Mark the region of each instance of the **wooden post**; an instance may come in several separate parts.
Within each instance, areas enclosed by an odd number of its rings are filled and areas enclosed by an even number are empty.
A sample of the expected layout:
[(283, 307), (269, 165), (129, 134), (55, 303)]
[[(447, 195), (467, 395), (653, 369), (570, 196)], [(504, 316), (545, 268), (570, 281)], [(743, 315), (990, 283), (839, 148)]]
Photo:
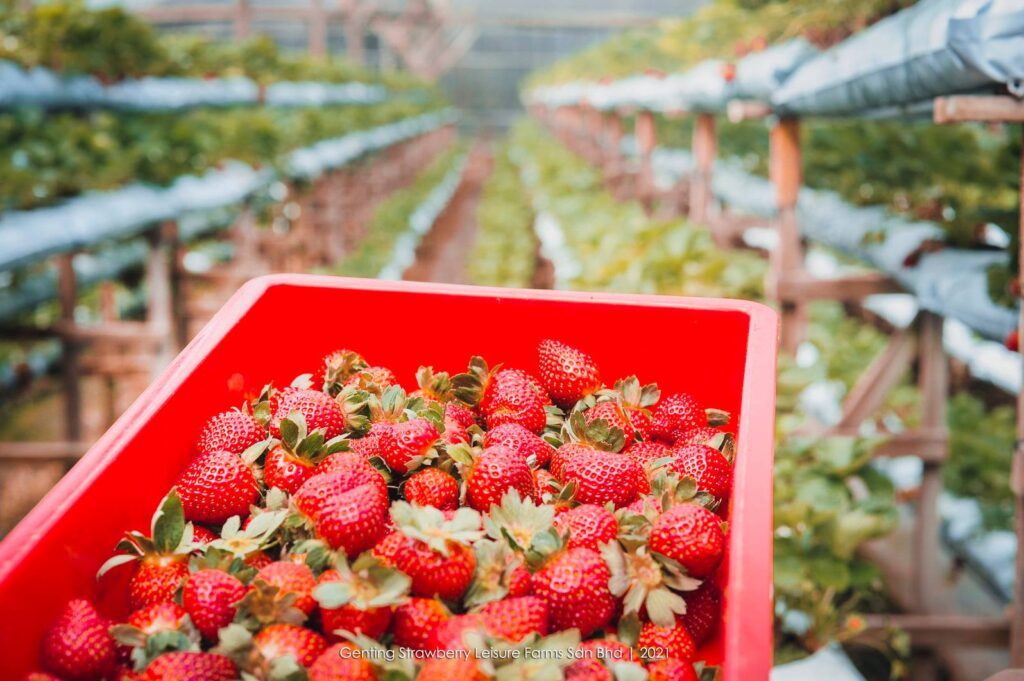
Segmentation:
[[(797, 119), (781, 119), (771, 129), (770, 174), (775, 187), (778, 212), (776, 219), (777, 225), (778, 242), (771, 256), (768, 291), (777, 291), (781, 282), (802, 272), (804, 252), (800, 236), (797, 215), (797, 202), (802, 179), (802, 164), (799, 134), (799, 123)], [(785, 352), (793, 354), (806, 335), (806, 306), (796, 301), (776, 297), (781, 307), (781, 347)]]
[(237, 0), (235, 14), (234, 31), (236, 39), (243, 40), (247, 38), (251, 35), (252, 14), (251, 0)]
[[(1018, 395), (1017, 408), (1017, 440), (1014, 455), (1011, 478), (1015, 493), (1017, 549), (1015, 573), (1014, 599), (1011, 617), (1011, 667), (1024, 667), (1024, 390)], [(1018, 203), (1019, 211), (1019, 232), (1020, 262), (1024, 267), (1024, 149), (1020, 162), (1020, 194)], [(1022, 306), (1018, 327), (1019, 337), (1024, 337), (1024, 306)], [(1020, 280), (1024, 285), (1024, 275), (1019, 274)], [(1024, 125), (1020, 131), (1024, 140)]]
[(689, 216), (691, 220), (700, 224), (706, 223), (708, 219), (708, 210), (712, 194), (711, 189), (712, 169), (717, 150), (715, 131), (715, 120), (712, 114), (703, 113), (696, 116), (693, 134), (692, 146), (695, 164), (693, 175), (691, 179), (689, 203)]
[(636, 114), (635, 125), (635, 134), (639, 148), (639, 159), (638, 180), (636, 189), (637, 197), (644, 205), (648, 212), (652, 209), (655, 195), (655, 189), (652, 156), (657, 144), (655, 123), (653, 113), (649, 111), (640, 111)]
[(311, 12), (309, 21), (307, 26), (308, 34), (308, 48), (311, 55), (318, 57), (323, 57), (327, 55), (328, 49), (327, 38), (328, 24), (326, 11), (323, 4), (323, 0), (311, 0)]
[[(78, 342), (72, 335), (65, 334), (62, 339), (62, 372), (65, 412), (65, 429), (66, 439), (70, 442), (79, 442), (82, 436), (82, 412), (80, 374), (78, 360), (79, 349)], [(77, 278), (74, 268), (74, 253), (65, 253), (57, 257), (58, 285), (61, 320), (71, 328), (75, 323), (75, 310), (77, 302)]]
[(145, 271), (147, 291), (147, 322), (151, 331), (159, 340), (153, 367), (154, 376), (173, 359), (172, 343), (174, 328), (174, 309), (170, 263), (169, 244), (175, 240), (177, 229), (176, 223), (169, 222), (162, 225), (150, 236), (150, 247), (146, 262)]

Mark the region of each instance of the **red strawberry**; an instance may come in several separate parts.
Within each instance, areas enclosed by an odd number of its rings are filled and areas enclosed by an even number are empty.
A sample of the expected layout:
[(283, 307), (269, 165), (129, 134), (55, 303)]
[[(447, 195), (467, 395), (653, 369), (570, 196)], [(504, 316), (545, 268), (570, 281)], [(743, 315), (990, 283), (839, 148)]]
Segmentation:
[(264, 482), (268, 488), (278, 488), (293, 494), (305, 481), (312, 477), (315, 471), (315, 465), (307, 459), (297, 456), (280, 444), (273, 447), (267, 452), (264, 464)]
[(618, 453), (595, 450), (576, 452), (562, 467), (562, 482), (566, 484), (575, 483), (576, 489), (575, 500), (581, 503), (602, 505), (609, 502), (618, 507), (627, 505), (636, 499), (640, 490), (639, 486), (643, 473), (635, 460)]
[(363, 437), (350, 440), (350, 446), (351, 452), (364, 458), (369, 459), (375, 456), (380, 456), (379, 441), (379, 437), (382, 432), (390, 428), (392, 424), (385, 422), (379, 422), (373, 424), (370, 429)]
[(246, 594), (247, 588), (234, 576), (220, 570), (212, 569), (204, 569), (192, 574), (185, 584), (182, 595), (182, 602), (197, 629), (206, 639), (216, 641), (219, 629), (225, 627), (233, 621), (237, 610), (237, 605)]
[(691, 661), (670, 658), (653, 661), (648, 667), (648, 681), (701, 681)]
[(396, 423), (380, 430), (377, 439), (378, 453), (392, 471), (400, 475), (416, 468), (424, 461), (434, 457), (436, 453), (434, 447), (441, 436), (437, 428), (430, 420), (424, 418), (417, 418), (404, 422)]
[(467, 429), (477, 424), (475, 415), (471, 409), (462, 403), (456, 402), (448, 402), (445, 406), (445, 417), (446, 425), (449, 420), (461, 426), (462, 428)]
[(348, 457), (339, 461), (338, 465), (344, 467), (310, 478), (295, 494), (292, 501), (297, 510), (311, 520), (317, 534), (334, 548), (343, 548), (348, 555), (356, 555), (374, 546), (385, 533), (388, 504), (387, 487), (383, 477), (364, 460), (357, 457)]
[(451, 617), (450, 613), (440, 601), (430, 598), (413, 598), (394, 610), (392, 631), (396, 645), (417, 650), (424, 650), (428, 648), (431, 636), (434, 630)]
[(520, 565), (513, 569), (508, 578), (508, 598), (514, 598), (524, 596), (533, 595), (532, 575), (524, 565)]
[(548, 606), (546, 600), (532, 596), (526, 596), (518, 598), (510, 598), (485, 604), (478, 612), (488, 633), (517, 643), (534, 632), (544, 637), (548, 632)]
[(636, 461), (646, 472), (650, 472), (650, 465), (660, 459), (665, 459), (673, 457), (670, 447), (658, 441), (642, 441), (634, 443), (625, 449), (623, 453)]
[(142, 558), (129, 582), (129, 603), (133, 609), (139, 609), (147, 606), (172, 600), (179, 586), (189, 575), (188, 563), (183, 560), (184, 556), (163, 556), (157, 555)]
[(682, 476), (689, 477), (696, 481), (698, 490), (702, 490), (720, 499), (728, 497), (732, 484), (732, 467), (724, 455), (718, 450), (703, 444), (691, 444), (673, 447), (672, 452), (675, 458), (670, 468)]
[(615, 515), (602, 506), (590, 504), (584, 504), (556, 516), (554, 523), (559, 533), (563, 534), (568, 531), (569, 535), (566, 546), (570, 549), (580, 547), (598, 550), (601, 545), (614, 540), (618, 533), (618, 525)]
[(109, 622), (101, 616), (89, 601), (75, 598), (67, 603), (57, 618), (50, 626), (43, 637), (41, 659), (46, 670), (68, 681), (95, 681), (111, 674), (116, 666), (117, 655), (114, 641), (108, 632)]
[(637, 643), (638, 648), (650, 655), (653, 659), (670, 658), (684, 660), (692, 660), (696, 657), (697, 646), (684, 624), (678, 623), (672, 627), (659, 627), (648, 621), (642, 627)]
[[(534, 475), (536, 494), (536, 500), (540, 503), (554, 503), (554, 497), (557, 492), (555, 488), (561, 486), (549, 470), (542, 468), (534, 470)], [(556, 506), (556, 513), (562, 511), (567, 510), (563, 507)]]
[(464, 636), (468, 631), (484, 631), (484, 621), (478, 614), (465, 614), (452, 617), (438, 625), (429, 637), (428, 650), (451, 650), (468, 649)]
[(533, 457), (530, 465), (534, 468), (542, 468), (548, 465), (555, 451), (551, 445), (539, 436), (517, 423), (506, 423), (486, 432), (484, 446), (500, 445), (517, 452), (525, 458)]
[(259, 496), (259, 488), (251, 467), (236, 454), (224, 451), (201, 455), (192, 461), (176, 482), (175, 488), (180, 496), (186, 520), (219, 524), (236, 515), (243, 517), (248, 515), (252, 504), (256, 503)]
[(394, 373), (389, 368), (378, 366), (370, 366), (351, 376), (345, 383), (345, 387), (353, 387), (377, 394), (381, 393), (387, 388), (391, 386), (398, 385), (398, 381)]
[(460, 491), (458, 482), (450, 475), (436, 468), (425, 468), (415, 473), (405, 482), (404, 495), (408, 502), (421, 506), (431, 506), (444, 510), (454, 510), (458, 508)]
[(609, 668), (605, 666), (602, 662), (595, 658), (588, 657), (574, 661), (565, 671), (565, 679), (568, 681), (614, 681), (614, 678)]
[(347, 349), (338, 349), (324, 356), (317, 365), (312, 377), (312, 384), (314, 388), (330, 391), (332, 395), (339, 384), (343, 384), (357, 373), (368, 368), (368, 364), (359, 354)]
[(572, 628), (579, 628), (581, 636), (587, 636), (609, 624), (617, 604), (609, 590), (610, 570), (598, 551), (584, 548), (576, 548), (559, 553), (533, 575), (534, 594), (547, 601), (549, 608), (549, 620), (552, 632)]
[(225, 451), (240, 454), (250, 447), (266, 439), (267, 435), (262, 425), (250, 414), (234, 409), (216, 415), (209, 420), (204, 427), (197, 443), (197, 451), (201, 454), (209, 454), (220, 451)]
[(510, 490), (517, 490), (522, 498), (531, 498), (535, 496), (536, 491), (533, 473), (525, 459), (519, 454), (503, 446), (490, 446), (483, 450), (474, 460), (469, 453), (468, 466), (461, 454), (467, 454), (467, 449), (461, 453), (449, 452), (454, 458), (465, 466), (463, 477), (466, 485), (468, 505), (481, 512), (488, 512), (492, 505), (500, 505), (502, 497)]
[(718, 427), (708, 426), (703, 426), (689, 430), (681, 434), (676, 443), (677, 445), (694, 444), (707, 444), (716, 437), (721, 436), (727, 432)]
[(169, 652), (161, 655), (151, 662), (139, 677), (139, 681), (231, 681), (237, 678), (237, 671), (235, 665), (229, 658), (219, 654), (195, 652)]
[(316, 579), (311, 570), (306, 564), (284, 560), (273, 562), (260, 569), (254, 577), (254, 581), (260, 580), (279, 589), (279, 595), (283, 597), (293, 592), (297, 597), (292, 605), (308, 615), (316, 608), (316, 602), (312, 593), (316, 585)]
[(140, 630), (147, 635), (152, 635), (164, 631), (170, 631), (179, 630), (182, 626), (182, 620), (189, 614), (179, 605), (171, 601), (153, 604), (139, 610), (134, 611), (128, 618), (128, 624)]
[(430, 549), (425, 543), (406, 537), (403, 548), (397, 554), (395, 566), (412, 578), (412, 594), (424, 597), (437, 596), (446, 600), (458, 600), (468, 587), (473, 575), (476, 563), (472, 549), (462, 544), (452, 543), (449, 547), (447, 556)]
[(206, 545), (218, 539), (219, 535), (212, 530), (202, 525), (197, 524), (193, 524), (193, 543), (201, 545)]
[(303, 667), (310, 667), (326, 649), (327, 644), (323, 637), (314, 631), (306, 628), (290, 624), (273, 624), (258, 632), (253, 639), (254, 646), (267, 661), (290, 655)]
[(685, 393), (677, 393), (667, 397), (658, 404), (653, 413), (652, 434), (657, 438), (674, 444), (684, 433), (699, 428), (722, 425), (728, 421), (729, 416), (725, 411), (705, 409), (695, 398)]
[(593, 358), (587, 354), (558, 341), (548, 339), (541, 342), (538, 347), (539, 361), (539, 374), (541, 382), (554, 402), (564, 408), (571, 408), (581, 399), (600, 390), (602, 385), (599, 371)]
[(710, 639), (717, 629), (721, 618), (721, 593), (717, 587), (706, 580), (697, 590), (685, 594), (686, 612), (680, 618), (698, 645), (702, 645)]
[(37, 672), (31, 672), (26, 676), (24, 677), (23, 681), (63, 681), (62, 679), (49, 673), (35, 671)]
[(636, 431), (630, 419), (618, 403), (610, 401), (601, 402), (584, 412), (588, 423), (601, 418), (608, 424), (609, 428), (617, 428), (621, 430), (626, 443), (632, 443), (636, 438)]
[(328, 647), (309, 668), (308, 673), (309, 681), (377, 681), (377, 676), (371, 664), (364, 653), (351, 643), (347, 642), (341, 642)]
[(709, 575), (720, 562), (724, 550), (725, 538), (720, 519), (715, 514), (700, 506), (693, 504), (682, 504), (674, 506), (659, 516), (652, 526), (649, 541), (650, 550), (659, 553), (680, 563), (689, 575), (700, 578)]
[(343, 434), (345, 426), (345, 416), (343, 411), (334, 399), (322, 392), (303, 388), (289, 387), (273, 394), (271, 401), (271, 417), (269, 428), (272, 435), (277, 438), (281, 438), (280, 422), (297, 411), (304, 418), (307, 430), (311, 433), (316, 430), (323, 429), (325, 439), (329, 440)]
[(581, 643), (575, 660), (566, 670), (565, 678), (575, 681), (610, 681), (614, 678), (609, 669), (610, 665), (622, 662), (640, 663), (640, 659), (634, 650), (624, 643), (613, 639), (593, 639)]
[(480, 671), (477, 661), (470, 657), (455, 657), (451, 658), (433, 658), (426, 660), (417, 677), (417, 681), (486, 681), (490, 678)]
[(488, 430), (494, 429), (506, 423), (517, 423), (534, 433), (541, 433), (547, 424), (547, 409), (552, 403), (537, 380), (521, 370), (511, 369), (489, 370), (483, 358), (475, 357), (470, 361), (469, 371), (453, 378), (454, 393), (460, 400), (477, 407), (483, 416)]
[(314, 595), (320, 606), (322, 628), (329, 640), (335, 641), (340, 640), (339, 631), (362, 633), (371, 638), (378, 639), (386, 632), (391, 621), (391, 608), (406, 600), (410, 582), (409, 578), (392, 569), (387, 568), (369, 554), (364, 554), (350, 565), (347, 560), (338, 557), (335, 569), (329, 569), (321, 574)]
[[(613, 403), (619, 405), (626, 420), (642, 441), (650, 438), (652, 423), (652, 416), (650, 410), (660, 399), (660, 391), (655, 383), (642, 386), (635, 375), (624, 379), (617, 381), (613, 390), (604, 390), (599, 394), (611, 398)], [(615, 425), (628, 433), (627, 429), (616, 423)], [(627, 443), (633, 440), (627, 437)]]

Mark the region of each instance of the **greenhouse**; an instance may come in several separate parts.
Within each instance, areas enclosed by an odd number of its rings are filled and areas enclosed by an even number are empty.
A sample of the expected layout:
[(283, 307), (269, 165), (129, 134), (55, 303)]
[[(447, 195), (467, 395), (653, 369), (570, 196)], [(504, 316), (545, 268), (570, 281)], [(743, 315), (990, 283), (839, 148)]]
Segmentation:
[(0, 5), (0, 612), (0, 679), (15, 681), (890, 681), (1024, 681), (1024, 367), (1020, 354), (1024, 172), (1024, 3), (1019, 0), (638, 0), (610, 3), (467, 0), (131, 0), (33, 0)]

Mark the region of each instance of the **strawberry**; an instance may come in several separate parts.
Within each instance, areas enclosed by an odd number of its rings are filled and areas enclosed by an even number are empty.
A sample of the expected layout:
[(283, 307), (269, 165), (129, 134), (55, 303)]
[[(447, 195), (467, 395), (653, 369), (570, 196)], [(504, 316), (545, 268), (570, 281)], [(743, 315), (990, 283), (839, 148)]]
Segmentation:
[(572, 408), (579, 400), (602, 389), (600, 373), (593, 358), (582, 351), (555, 340), (542, 340), (538, 347), (539, 363), (538, 374), (542, 384), (554, 402), (564, 408)]
[(464, 605), (468, 608), (473, 608), (504, 598), (514, 598), (532, 595), (532, 579), (522, 556), (514, 552), (508, 540), (509, 535), (522, 544), (516, 550), (528, 548), (534, 543), (531, 533), (552, 527), (550, 512), (544, 518), (543, 509), (539, 509), (530, 502), (525, 502), (512, 495), (503, 499), (503, 505), (494, 509), (495, 516), (484, 521), (489, 535), (500, 539), (480, 540), (474, 545), (477, 567), (471, 587), (464, 597)]
[(614, 514), (603, 507), (591, 504), (584, 504), (557, 516), (554, 521), (555, 528), (562, 534), (569, 533), (566, 546), (570, 549), (580, 547), (598, 550), (602, 544), (615, 540), (618, 533), (618, 524)]
[(720, 499), (728, 497), (732, 484), (732, 468), (729, 462), (721, 452), (707, 445), (701, 444), (676, 445), (672, 450), (674, 461), (669, 468), (683, 476), (688, 477), (696, 481), (698, 490), (704, 491)]
[(652, 433), (654, 437), (670, 443), (675, 443), (684, 433), (699, 428), (722, 425), (728, 422), (729, 416), (725, 411), (706, 409), (694, 398), (686, 393), (677, 393), (664, 398), (653, 412)]
[(511, 571), (508, 576), (508, 598), (514, 598), (524, 596), (533, 595), (533, 590), (532, 577), (528, 569), (523, 565), (516, 565)]
[(398, 385), (398, 381), (394, 373), (386, 367), (370, 366), (353, 375), (345, 382), (344, 387), (358, 389), (376, 395), (382, 394), (387, 388)]
[(477, 406), (489, 431), (507, 423), (516, 423), (537, 435), (543, 431), (548, 422), (547, 408), (551, 406), (550, 400), (538, 381), (527, 373), (514, 369), (489, 369), (481, 357), (473, 357), (470, 362), (468, 372), (453, 377), (454, 396), (472, 406)]
[(61, 678), (45, 672), (34, 671), (24, 677), (23, 681), (63, 681)]
[(217, 451), (195, 458), (180, 476), (174, 487), (180, 496), (186, 520), (219, 524), (236, 515), (244, 517), (249, 514), (250, 506), (257, 501), (260, 491), (252, 468), (236, 454), (224, 451)]
[(355, 352), (345, 349), (338, 349), (324, 356), (318, 363), (311, 380), (314, 388), (321, 389), (330, 394), (336, 394), (345, 383), (354, 375), (368, 368), (368, 364), (362, 356)]
[(450, 475), (436, 468), (428, 468), (417, 471), (406, 480), (403, 491), (406, 500), (410, 503), (421, 506), (431, 506), (444, 510), (454, 510), (458, 508), (460, 491), (458, 482)]
[(231, 681), (237, 678), (237, 671), (234, 664), (229, 658), (219, 654), (195, 652), (169, 652), (161, 655), (149, 664), (139, 677), (139, 681)]
[(623, 432), (623, 436), (626, 443), (632, 443), (636, 438), (636, 430), (631, 421), (623, 409), (618, 403), (610, 401), (598, 403), (583, 413), (590, 424), (595, 420), (602, 419), (607, 423), (609, 428), (617, 428)]
[(476, 614), (470, 613), (449, 618), (437, 626), (428, 639), (428, 649), (440, 651), (468, 649), (468, 645), (464, 637), (467, 632), (485, 630), (483, 618)]
[(615, 678), (608, 667), (618, 663), (636, 663), (640, 661), (638, 656), (634, 650), (624, 643), (613, 639), (593, 639), (581, 643), (572, 663), (566, 670), (565, 677), (576, 681), (611, 681)]
[(648, 681), (700, 681), (700, 677), (696, 673), (693, 663), (687, 660), (683, 660), (672, 658), (667, 658), (654, 661), (648, 666)]
[(685, 597), (686, 605), (686, 611), (680, 618), (687, 628), (698, 645), (702, 645), (710, 639), (717, 630), (721, 617), (721, 591), (709, 581), (705, 581), (697, 590), (687, 593)]
[(434, 630), (451, 617), (450, 613), (440, 601), (430, 598), (412, 598), (407, 602), (394, 610), (392, 631), (396, 645), (417, 650), (427, 650), (430, 638)]
[(308, 673), (309, 681), (377, 681), (377, 676), (371, 664), (363, 653), (353, 644), (346, 641), (335, 644), (326, 649), (309, 668)]
[(132, 608), (140, 608), (172, 599), (179, 586), (189, 575), (188, 564), (177, 557), (162, 556), (154, 558), (143, 558), (130, 579), (129, 586), (129, 601)]
[(216, 532), (202, 525), (193, 524), (193, 543), (197, 545), (206, 545), (218, 539), (219, 537)]
[(274, 393), (271, 398), (271, 417), (269, 423), (270, 433), (276, 438), (282, 438), (281, 425), (282, 419), (290, 418), (294, 413), (298, 413), (304, 420), (309, 433), (322, 429), (325, 440), (330, 440), (342, 434), (345, 427), (345, 414), (335, 400), (325, 393), (315, 390), (293, 387), (288, 387)]
[(343, 548), (348, 555), (356, 555), (374, 546), (385, 533), (388, 506), (387, 485), (380, 473), (364, 460), (354, 456), (349, 456), (338, 461), (334, 471), (312, 477), (302, 485), (291, 500), (295, 508), (312, 522), (317, 535), (323, 539), (333, 548)]
[(406, 602), (410, 581), (407, 576), (384, 565), (369, 553), (364, 553), (351, 566), (342, 555), (337, 558), (334, 568), (326, 570), (320, 575), (314, 596), (320, 606), (322, 628), (330, 641), (340, 641), (339, 631), (362, 633), (371, 638), (380, 638), (386, 631), (391, 621), (391, 607)]
[(181, 629), (183, 625), (183, 619), (189, 614), (181, 606), (169, 600), (168, 602), (156, 603), (135, 611), (128, 617), (128, 624), (138, 629), (148, 636), (164, 631), (173, 631)]
[(277, 488), (292, 494), (307, 480), (317, 472), (317, 465), (325, 458), (348, 449), (348, 442), (340, 437), (327, 441), (322, 430), (308, 431), (304, 418), (296, 413), (293, 418), (282, 419), (279, 425), (281, 440), (272, 446), (266, 455), (263, 470), (264, 483), (269, 488)]
[(615, 600), (609, 590), (610, 570), (598, 552), (585, 548), (576, 548), (560, 552), (533, 575), (534, 594), (548, 602), (551, 630), (556, 631), (578, 627), (582, 636), (587, 636), (609, 624), (616, 606)]
[(436, 456), (435, 446), (440, 438), (440, 434), (434, 423), (425, 418), (416, 418), (408, 421), (393, 424), (379, 431), (377, 446), (379, 455), (393, 472), (401, 475), (417, 468), (424, 462)]
[(327, 647), (327, 643), (322, 636), (311, 630), (303, 627), (290, 624), (273, 624), (258, 632), (253, 638), (254, 647), (267, 661), (291, 655), (301, 667), (309, 667), (314, 663)]
[(518, 423), (507, 423), (496, 427), (486, 432), (484, 440), (484, 447), (500, 445), (517, 452), (525, 458), (533, 468), (538, 469), (548, 466), (555, 451), (551, 444)]
[(646, 622), (642, 626), (637, 643), (638, 648), (650, 655), (653, 659), (670, 658), (684, 660), (692, 660), (696, 657), (697, 647), (686, 626), (677, 622), (673, 627), (660, 627), (650, 622)]
[[(554, 503), (555, 496), (560, 485), (556, 478), (549, 470), (542, 468), (534, 469), (534, 475), (536, 495), (536, 501), (544, 503)], [(556, 507), (556, 513), (560, 510), (567, 510), (562, 507)]]
[(595, 450), (578, 452), (569, 458), (562, 468), (562, 482), (566, 484), (575, 483), (577, 501), (585, 504), (603, 504), (611, 502), (617, 507), (625, 506), (636, 499), (640, 491), (640, 480), (644, 477), (642, 470), (633, 459), (617, 453)]
[(218, 631), (233, 621), (237, 610), (237, 605), (246, 594), (247, 589), (236, 577), (224, 571), (213, 569), (204, 569), (192, 574), (185, 584), (182, 594), (182, 603), (199, 632), (208, 640), (217, 640)]
[(367, 460), (376, 456), (380, 456), (379, 439), (381, 432), (390, 428), (390, 423), (379, 422), (381, 423), (374, 423), (363, 437), (356, 439), (350, 440), (350, 448), (353, 453), (357, 454)]
[[(653, 383), (642, 387), (636, 376), (631, 376), (616, 382), (614, 389), (601, 391), (598, 396), (603, 399), (609, 399), (619, 405), (625, 418), (633, 429), (640, 440), (648, 440), (651, 434), (652, 422), (652, 415), (650, 409), (659, 401), (661, 393), (657, 385)], [(632, 442), (631, 438), (627, 438), (627, 442)]]
[(486, 681), (490, 678), (481, 672), (477, 662), (473, 658), (465, 657), (455, 657), (453, 658), (430, 658), (423, 665), (417, 677), (417, 681)]
[(462, 403), (453, 401), (446, 404), (444, 417), (447, 429), (449, 421), (457, 424), (464, 429), (470, 428), (477, 424), (475, 415), (471, 409)]
[(381, 550), (380, 544), (375, 550), (375, 555), (411, 577), (411, 595), (423, 597), (437, 596), (445, 600), (458, 600), (466, 592), (476, 567), (476, 559), (470, 544), (482, 536), (479, 515), (473, 510), (464, 508), (457, 511), (452, 520), (445, 520), (443, 513), (436, 508), (413, 506), (404, 502), (396, 502), (391, 509), (392, 518), (398, 530), (397, 537), (381, 543), (386, 546)]
[(488, 512), (492, 505), (499, 505), (503, 496), (510, 490), (516, 490), (522, 498), (533, 498), (536, 493), (533, 473), (527, 461), (519, 453), (500, 445), (487, 447), (477, 455), (469, 447), (452, 448), (448, 454), (461, 465), (467, 493), (467, 500), (470, 507), (482, 512)]
[(513, 642), (518, 642), (534, 633), (544, 636), (548, 634), (548, 606), (545, 600), (532, 596), (510, 598), (485, 604), (478, 612), (483, 621), (484, 627), (490, 635), (503, 638)]
[(724, 550), (725, 538), (720, 519), (712, 512), (701, 506), (693, 504), (681, 504), (672, 507), (658, 517), (651, 528), (649, 542), (650, 550), (676, 561), (692, 576), (700, 578), (708, 575), (716, 568), (721, 559)]
[(68, 602), (56, 619), (47, 630), (43, 636), (41, 659), (46, 670), (68, 681), (94, 681), (104, 678), (112, 673), (117, 663), (117, 654), (114, 641), (108, 632), (109, 622), (101, 616), (89, 600), (75, 599)]
[(281, 598), (291, 594), (297, 595), (292, 605), (308, 615), (316, 608), (316, 602), (313, 596), (313, 591), (316, 586), (316, 579), (311, 570), (306, 564), (284, 560), (271, 563), (260, 569), (255, 576), (253, 582), (262, 581), (271, 586), (276, 587)]
[(266, 439), (267, 435), (262, 425), (251, 415), (236, 408), (216, 415), (207, 422), (200, 435), (196, 448), (199, 454), (209, 454), (220, 451), (225, 451), (240, 454), (250, 447)]
[(653, 463), (661, 459), (668, 459), (672, 458), (672, 449), (663, 443), (656, 441), (640, 441), (632, 444), (623, 451), (623, 454), (633, 459), (649, 474)]

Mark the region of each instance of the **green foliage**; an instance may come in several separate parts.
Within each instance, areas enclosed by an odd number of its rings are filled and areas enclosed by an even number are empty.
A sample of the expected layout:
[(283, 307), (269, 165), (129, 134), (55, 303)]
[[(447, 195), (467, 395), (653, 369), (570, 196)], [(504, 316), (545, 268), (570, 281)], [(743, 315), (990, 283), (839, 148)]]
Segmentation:
[(493, 171), (482, 191), (477, 213), (477, 232), (473, 249), (467, 261), (467, 279), (477, 285), (512, 287), (530, 287), (536, 266), (537, 240), (533, 231), (534, 214), (517, 169), (509, 157), (508, 145), (504, 144), (496, 151)]

